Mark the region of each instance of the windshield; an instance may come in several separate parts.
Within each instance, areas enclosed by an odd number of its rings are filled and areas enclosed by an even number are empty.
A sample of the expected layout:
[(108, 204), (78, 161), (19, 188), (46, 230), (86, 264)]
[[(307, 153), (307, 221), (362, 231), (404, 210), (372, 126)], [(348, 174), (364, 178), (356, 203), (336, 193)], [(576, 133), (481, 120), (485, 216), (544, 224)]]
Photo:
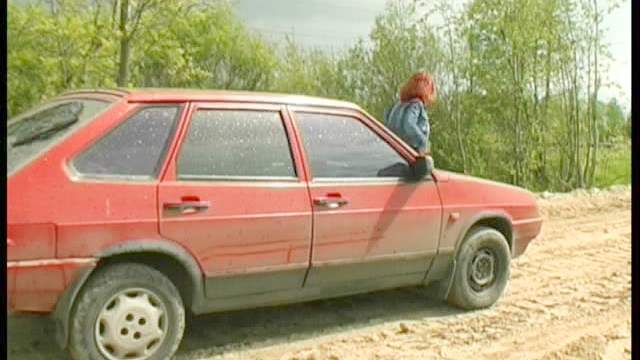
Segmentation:
[(9, 174), (26, 164), (37, 156), (57, 143), (76, 129), (87, 123), (108, 107), (112, 103), (104, 100), (84, 99), (70, 99), (68, 100), (56, 101), (45, 105), (35, 110), (9, 120), (7, 128), (7, 170)]

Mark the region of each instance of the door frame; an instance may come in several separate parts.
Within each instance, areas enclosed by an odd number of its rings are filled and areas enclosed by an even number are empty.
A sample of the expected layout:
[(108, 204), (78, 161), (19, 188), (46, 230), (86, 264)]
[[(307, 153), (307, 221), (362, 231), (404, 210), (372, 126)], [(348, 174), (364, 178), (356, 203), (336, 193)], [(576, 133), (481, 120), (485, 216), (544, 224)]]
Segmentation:
[(308, 180), (307, 170), (301, 149), (298, 136), (291, 117), (286, 105), (276, 103), (240, 102), (236, 102), (226, 101), (222, 102), (214, 101), (191, 101), (187, 105), (180, 120), (179, 126), (176, 132), (174, 139), (167, 154), (165, 165), (158, 178), (159, 182), (166, 181), (177, 181), (176, 172), (177, 156), (187, 133), (192, 115), (198, 110), (203, 109), (238, 110), (275, 111), (279, 112), (283, 122), (291, 153), (298, 182), (306, 183)]
[[(301, 288), (311, 263), (311, 253), (313, 246), (312, 228), (313, 224), (313, 217), (311, 201), (307, 178), (307, 172), (303, 162), (297, 135), (293, 127), (289, 112), (284, 104), (274, 103), (219, 101), (191, 101), (186, 105), (181, 117), (173, 140), (170, 145), (164, 164), (158, 178), (157, 197), (157, 203), (158, 231), (162, 237), (160, 222), (164, 219), (161, 208), (160, 189), (161, 183), (172, 182), (179, 182), (177, 174), (177, 161), (188, 132), (193, 116), (198, 110), (205, 109), (210, 110), (269, 111), (278, 112), (283, 124), (295, 172), (295, 176), (290, 179), (249, 178), (237, 180), (232, 177), (228, 179), (222, 178), (210, 181), (211, 186), (215, 186), (215, 182), (228, 184), (232, 183), (250, 186), (259, 186), (273, 181), (276, 188), (287, 183), (304, 188), (306, 195), (305, 200), (309, 205), (309, 214), (311, 226), (309, 238), (309, 255), (304, 265), (296, 265), (288, 264), (268, 266), (253, 269), (244, 273), (208, 277), (197, 257), (192, 255), (201, 269), (205, 292), (205, 302), (210, 302), (206, 307), (216, 308), (230, 299), (236, 299), (230, 302), (239, 304), (244, 301), (238, 299), (245, 298), (249, 301), (256, 297), (268, 297), (269, 292), (282, 293), (283, 289), (271, 291), (262, 289), (256, 295), (240, 293), (245, 289), (255, 286), (264, 288), (269, 283), (264, 280), (269, 279), (274, 284), (273, 278), (279, 278), (286, 282), (302, 274)], [(229, 290), (221, 296), (211, 293), (207, 289), (212, 283)], [(186, 184), (201, 186), (206, 182), (190, 180), (181, 180)]]
[[(345, 116), (354, 118), (366, 126), (377, 135), (410, 164), (415, 162), (418, 154), (382, 124), (363, 111), (352, 109), (297, 105), (288, 105), (287, 109), (292, 127), (295, 131), (296, 140), (307, 177), (307, 184), (312, 208), (313, 218), (312, 230), (313, 234), (309, 268), (305, 277), (305, 288), (309, 288), (307, 281), (311, 272), (321, 270), (326, 273), (323, 278), (332, 279), (340, 276), (346, 272), (365, 272), (387, 266), (391, 267), (401, 265), (410, 272), (414, 269), (421, 268), (420, 272), (392, 276), (378, 282), (370, 279), (361, 281), (360, 286), (365, 286), (372, 290), (383, 289), (398, 286), (417, 284), (421, 283), (438, 251), (443, 226), (442, 217), (442, 201), (438, 190), (436, 176), (431, 175), (417, 181), (409, 180), (400, 177), (382, 178), (313, 178), (310, 164), (295, 117), (296, 112)], [(433, 182), (440, 209), (440, 214), (437, 245), (434, 250), (413, 253), (391, 254), (376, 256), (365, 261), (337, 260), (324, 261), (313, 268), (313, 262), (315, 246), (316, 209), (313, 203), (312, 187), (319, 187), (339, 185), (344, 186), (358, 186), (400, 184), (417, 184), (426, 182)], [(320, 283), (313, 286), (326, 286), (339, 293), (345, 291), (345, 284), (335, 283), (328, 284), (323, 279)]]

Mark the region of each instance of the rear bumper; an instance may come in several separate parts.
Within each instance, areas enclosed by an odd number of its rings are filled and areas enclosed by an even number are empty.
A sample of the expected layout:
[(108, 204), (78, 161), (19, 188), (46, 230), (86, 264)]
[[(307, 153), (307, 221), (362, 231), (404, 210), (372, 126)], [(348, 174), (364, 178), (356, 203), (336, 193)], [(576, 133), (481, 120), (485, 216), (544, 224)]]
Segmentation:
[(512, 222), (513, 237), (512, 258), (515, 258), (523, 254), (532, 240), (538, 236), (541, 231), (542, 225), (542, 217), (527, 219), (515, 221)]
[(58, 259), (11, 261), (7, 261), (7, 309), (8, 313), (25, 312), (49, 313), (53, 311), (61, 295), (82, 269), (95, 267), (98, 259), (90, 258), (71, 258), (67, 259)]

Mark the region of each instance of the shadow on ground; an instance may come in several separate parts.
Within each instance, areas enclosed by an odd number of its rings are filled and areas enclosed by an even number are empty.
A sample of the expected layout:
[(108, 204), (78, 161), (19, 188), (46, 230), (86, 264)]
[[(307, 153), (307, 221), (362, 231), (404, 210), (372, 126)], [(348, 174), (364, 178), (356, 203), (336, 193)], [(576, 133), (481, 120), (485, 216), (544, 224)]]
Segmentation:
[[(189, 319), (183, 341), (176, 357), (179, 360), (190, 360), (230, 352), (239, 349), (259, 349), (263, 347), (321, 336), (388, 322), (429, 318), (437, 319), (461, 313), (461, 312), (428, 295), (423, 288), (406, 288), (393, 290), (285, 306), (231, 312), (201, 316)], [(8, 359), (22, 359), (29, 360), (42, 359), (55, 360), (67, 359), (66, 353), (60, 350), (55, 343), (55, 327), (47, 317), (30, 316), (8, 317)]]

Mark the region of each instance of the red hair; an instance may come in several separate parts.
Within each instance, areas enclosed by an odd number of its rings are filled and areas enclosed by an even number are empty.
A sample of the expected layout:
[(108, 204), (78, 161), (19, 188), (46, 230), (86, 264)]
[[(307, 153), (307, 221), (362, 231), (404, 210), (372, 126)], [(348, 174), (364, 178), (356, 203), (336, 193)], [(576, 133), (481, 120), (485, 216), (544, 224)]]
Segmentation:
[(436, 93), (435, 83), (431, 75), (421, 72), (415, 74), (404, 84), (400, 90), (400, 101), (405, 102), (416, 98), (426, 105), (430, 105), (435, 101)]

